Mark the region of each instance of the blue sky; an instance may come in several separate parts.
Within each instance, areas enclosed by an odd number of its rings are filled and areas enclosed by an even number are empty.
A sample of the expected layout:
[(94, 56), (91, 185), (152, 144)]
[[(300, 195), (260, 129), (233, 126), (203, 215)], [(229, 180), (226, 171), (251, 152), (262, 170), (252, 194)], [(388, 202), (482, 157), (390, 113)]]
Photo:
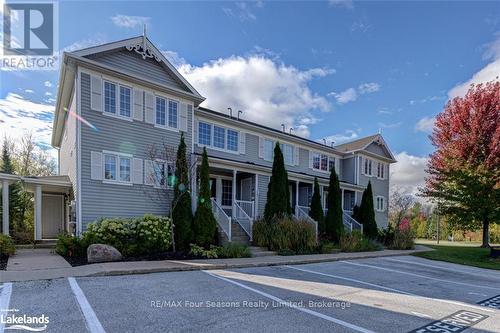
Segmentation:
[[(246, 118), (277, 127), (284, 121), (302, 135), (315, 139), (327, 138), (339, 142), (381, 132), (391, 148), (400, 158), (401, 183), (420, 181), (426, 156), (432, 151), (428, 136), (434, 118), (450, 97), (462, 94), (469, 83), (491, 79), (500, 74), (500, 2), (458, 1), (454, 2), (418, 1), (361, 2), (339, 1), (287, 2), (135, 2), (131, 1), (95, 2), (60, 2), (59, 45), (63, 48), (83, 47), (142, 34), (142, 24), (146, 22), (149, 38), (168, 55), (179, 69), (207, 99), (206, 105), (224, 111), (229, 106), (242, 109)], [(9, 72), (1, 71), (0, 116), (10, 121), (15, 112), (19, 118), (8, 127), (0, 121), (0, 129), (14, 136), (13, 126), (23, 129), (32, 127), (41, 141), (47, 141), (56, 90), (58, 72)], [(405, 178), (404, 173), (418, 173), (417, 180)], [(24, 108), (35, 111), (23, 112)]]

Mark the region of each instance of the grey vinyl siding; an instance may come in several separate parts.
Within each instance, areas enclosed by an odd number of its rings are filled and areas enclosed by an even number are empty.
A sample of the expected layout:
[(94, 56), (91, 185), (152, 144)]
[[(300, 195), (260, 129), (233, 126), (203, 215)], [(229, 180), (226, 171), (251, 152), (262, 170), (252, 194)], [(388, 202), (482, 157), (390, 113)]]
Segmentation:
[[(59, 175), (67, 175), (72, 183), (73, 195), (76, 199), (78, 190), (77, 183), (77, 157), (76, 136), (77, 126), (75, 117), (69, 117), (69, 113), (66, 113), (66, 124), (60, 145), (59, 156)], [(70, 112), (76, 113), (76, 95), (74, 91), (72, 98), (72, 101), (70, 105)]]
[(144, 77), (150, 80), (158, 83), (164, 85), (185, 91), (189, 91), (185, 85), (180, 82), (172, 75), (168, 74), (163, 66), (155, 60), (150, 58), (144, 60), (137, 52), (125, 50), (109, 53), (96, 54), (89, 57), (91, 59), (113, 67), (119, 70), (125, 70), (134, 74), (140, 77)]
[[(131, 154), (136, 158), (151, 159), (151, 148), (153, 144), (161, 148), (165, 144), (169, 146), (175, 155), (180, 138), (180, 132), (157, 128), (150, 124), (140, 121), (128, 121), (107, 116), (90, 109), (90, 76), (84, 73), (81, 77), (81, 107), (82, 117), (95, 126), (96, 130), (82, 124), (81, 129), (81, 189), (82, 223), (83, 231), (87, 224), (100, 217), (129, 217), (140, 216), (146, 213), (165, 215), (169, 213), (173, 190), (163, 190), (157, 189), (152, 186), (135, 184), (131, 186), (125, 185), (104, 183), (99, 180), (91, 180), (90, 170), (91, 166), (90, 156), (92, 151), (101, 151), (105, 150)], [(191, 151), (192, 115), (188, 113), (188, 130), (185, 134), (185, 140), (187, 147), (187, 157)]]
[(356, 158), (352, 157), (350, 158), (346, 158), (342, 159), (340, 165), (341, 173), (340, 180), (349, 183), (354, 184), (355, 180), (355, 176), (354, 178), (355, 172), (355, 159)]
[(365, 150), (376, 154), (384, 157), (391, 158), (390, 154), (388, 154), (387, 150), (381, 146), (375, 143), (371, 143)]
[[(375, 176), (367, 176), (362, 173), (362, 165), (361, 160), (358, 164), (359, 180), (359, 185), (366, 187), (369, 181), (371, 182), (373, 194), (374, 204), (374, 208), (376, 208), (376, 197), (381, 196), (385, 197), (385, 209), (382, 213), (375, 210), (375, 217), (379, 228), (386, 228), (388, 224), (388, 211), (389, 189), (389, 181), (388, 177), (385, 179), (379, 179)], [(389, 175), (389, 171), (387, 174)]]
[(270, 180), (270, 176), (263, 175), (259, 175), (258, 180), (258, 209), (257, 216), (263, 217), (264, 213), (265, 207), (267, 201), (267, 197), (268, 185)]

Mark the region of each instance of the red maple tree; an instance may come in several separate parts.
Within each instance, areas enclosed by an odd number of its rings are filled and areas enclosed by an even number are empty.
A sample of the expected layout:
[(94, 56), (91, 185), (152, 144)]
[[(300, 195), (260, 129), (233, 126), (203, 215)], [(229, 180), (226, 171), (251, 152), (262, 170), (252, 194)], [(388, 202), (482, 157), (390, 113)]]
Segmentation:
[(430, 157), (427, 170), (426, 187), (423, 191), (424, 195), (431, 198), (436, 202), (441, 213), (448, 215), (452, 226), (458, 229), (472, 231), (483, 227), (483, 247), (489, 246), (489, 223), (500, 223), (500, 83), (498, 79), (484, 84), (473, 85), (464, 97), (457, 97), (449, 101), (442, 112), (437, 116), (434, 129), (430, 139), (436, 150)]

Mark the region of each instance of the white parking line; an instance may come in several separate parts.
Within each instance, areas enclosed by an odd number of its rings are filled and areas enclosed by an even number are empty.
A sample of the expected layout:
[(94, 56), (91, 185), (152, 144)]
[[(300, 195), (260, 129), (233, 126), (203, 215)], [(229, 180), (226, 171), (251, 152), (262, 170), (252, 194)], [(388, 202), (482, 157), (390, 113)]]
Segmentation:
[(337, 262), (342, 263), (363, 267), (368, 267), (391, 272), (423, 278), (442, 282), (449, 283), (471, 287), (478, 288), (484, 288), (499, 291), (499, 288), (491, 287), (460, 282), (449, 280), (431, 277), (419, 274), (411, 273), (393, 269), (385, 268), (377, 266), (365, 264), (356, 263), (347, 261), (339, 261)]
[[(0, 313), (9, 309), (10, 301), (12, 290), (12, 283), (5, 283), (1, 286), (0, 287), (1, 291), (0, 296)], [(3, 333), (5, 328), (5, 323), (2, 322), (4, 321), (0, 321), (0, 333)]]
[(374, 287), (391, 291), (408, 295), (416, 296), (417, 295), (411, 293), (392, 288), (379, 285), (355, 279), (340, 276), (336, 275), (328, 274), (319, 272), (291, 266), (285, 266), (288, 268), (294, 269), (300, 271), (306, 272), (319, 275), (335, 278), (358, 283), (371, 286)]
[(370, 330), (335, 318), (306, 308), (299, 307), (289, 303), (282, 299), (272, 295), (259, 290), (253, 288), (246, 285), (215, 274), (211, 271), (204, 271), (206, 270), (202, 271), (209, 275), (240, 287), (258, 294), (279, 303), (284, 306), (287, 306), (294, 309), (326, 320), (359, 332), (368, 333), (375, 333)]
[[(441, 269), (456, 272), (465, 274), (478, 275), (484, 276), (484, 273), (480, 272), (475, 272), (471, 270), (463, 270), (457, 269), (453, 267), (448, 267), (436, 265), (427, 264), (415, 261), (390, 258), (380, 258), (383, 260), (389, 261), (398, 262), (416, 265), (426, 267)], [(491, 278), (490, 275), (489, 278)], [(492, 277), (495, 278), (497, 277)]]
[(68, 280), (72, 290), (77, 300), (81, 310), (85, 318), (88, 330), (92, 333), (104, 333), (106, 332), (102, 326), (91, 306), (85, 296), (83, 292), (76, 281), (74, 277), (69, 277)]

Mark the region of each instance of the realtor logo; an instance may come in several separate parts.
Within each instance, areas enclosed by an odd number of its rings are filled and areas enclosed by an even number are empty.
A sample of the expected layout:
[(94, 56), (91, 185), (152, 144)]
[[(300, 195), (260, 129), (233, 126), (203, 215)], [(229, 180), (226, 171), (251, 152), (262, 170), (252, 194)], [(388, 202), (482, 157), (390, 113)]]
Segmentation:
[(55, 21), (55, 4), (52, 2), (46, 3), (40, 2), (34, 3), (17, 2), (13, 3), (5, 3), (3, 10), (3, 26), (4, 36), (3, 41), (4, 55), (21, 56), (53, 56), (55, 48), (55, 34), (56, 30)]

